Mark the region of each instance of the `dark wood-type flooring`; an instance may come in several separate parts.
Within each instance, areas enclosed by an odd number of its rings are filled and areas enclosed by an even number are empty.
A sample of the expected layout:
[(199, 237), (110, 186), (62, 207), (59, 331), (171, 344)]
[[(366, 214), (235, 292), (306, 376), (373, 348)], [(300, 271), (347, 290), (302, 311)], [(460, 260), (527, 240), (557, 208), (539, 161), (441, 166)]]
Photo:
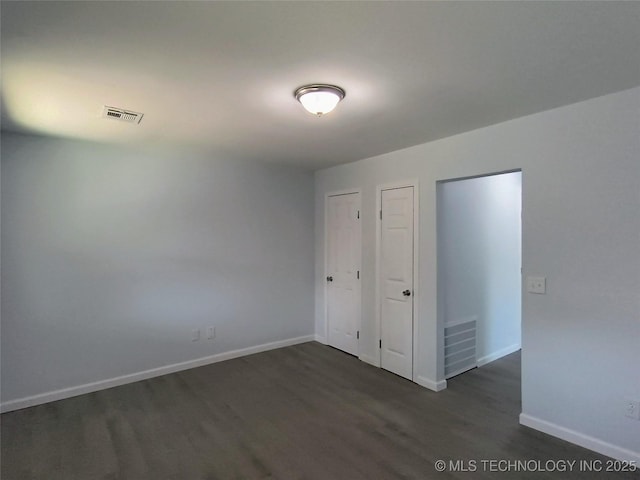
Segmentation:
[[(520, 425), (520, 357), (519, 352), (450, 380), (446, 391), (436, 393), (321, 344), (313, 342), (231, 360), (2, 415), (2, 480), (33, 479), (43, 480), (106, 479), (148, 480), (279, 479), (357, 480), (394, 479), (463, 479), (504, 478), (565, 479), (640, 478), (638, 473), (619, 474), (579, 472), (577, 462), (573, 472), (497, 472), (484, 469), (482, 460), (540, 460), (543, 467), (547, 461), (601, 461), (604, 467), (607, 458)], [(476, 461), (476, 471), (451, 472), (450, 460), (472, 470), (470, 460)], [(434, 463), (440, 459), (447, 461), (447, 471), (437, 473)]]

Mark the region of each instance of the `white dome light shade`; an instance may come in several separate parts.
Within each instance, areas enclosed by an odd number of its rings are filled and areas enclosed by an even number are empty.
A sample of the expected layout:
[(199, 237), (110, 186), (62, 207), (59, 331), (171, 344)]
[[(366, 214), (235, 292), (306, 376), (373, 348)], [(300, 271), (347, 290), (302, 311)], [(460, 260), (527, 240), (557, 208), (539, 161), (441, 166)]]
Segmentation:
[(294, 94), (296, 98), (303, 106), (306, 110), (315, 115), (321, 116), (332, 111), (340, 101), (344, 98), (345, 94), (344, 90), (336, 86), (321, 84), (313, 84), (298, 88)]

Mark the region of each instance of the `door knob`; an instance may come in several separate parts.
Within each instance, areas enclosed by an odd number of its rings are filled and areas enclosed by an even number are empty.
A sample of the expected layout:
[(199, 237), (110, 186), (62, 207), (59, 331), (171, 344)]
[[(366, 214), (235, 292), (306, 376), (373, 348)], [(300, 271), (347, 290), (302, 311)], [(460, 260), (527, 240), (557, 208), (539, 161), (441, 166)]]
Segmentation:
[(408, 290), (405, 290), (402, 292), (404, 296), (409, 296), (411, 295), (411, 291), (407, 289)]
[(333, 277), (331, 276), (327, 276), (326, 279), (328, 282), (332, 282), (333, 281)]

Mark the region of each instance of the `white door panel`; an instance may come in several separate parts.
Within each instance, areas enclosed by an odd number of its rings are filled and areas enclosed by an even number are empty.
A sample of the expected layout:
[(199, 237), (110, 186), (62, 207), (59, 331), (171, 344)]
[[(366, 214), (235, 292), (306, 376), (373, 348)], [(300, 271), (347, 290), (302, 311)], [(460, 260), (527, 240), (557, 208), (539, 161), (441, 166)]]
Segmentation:
[(359, 219), (360, 193), (328, 196), (327, 249), (327, 305), (328, 341), (330, 345), (357, 356), (357, 332), (359, 327), (360, 307), (360, 287), (359, 280), (361, 237)]
[(413, 276), (414, 234), (413, 230), (414, 216), (414, 186), (381, 191), (382, 218), (381, 223), (380, 273), (381, 295), (381, 367), (406, 378), (412, 379), (413, 367)]

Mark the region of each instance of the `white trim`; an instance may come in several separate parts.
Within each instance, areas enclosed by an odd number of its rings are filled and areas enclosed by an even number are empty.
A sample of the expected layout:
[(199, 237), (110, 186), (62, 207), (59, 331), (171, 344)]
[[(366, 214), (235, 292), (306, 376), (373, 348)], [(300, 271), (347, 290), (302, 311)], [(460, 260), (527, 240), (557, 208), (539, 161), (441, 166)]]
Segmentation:
[(327, 341), (326, 337), (322, 336), (318, 334), (315, 334), (314, 339), (317, 342), (327, 345)]
[[(358, 188), (337, 190), (325, 193), (324, 204), (324, 270), (321, 280), (324, 285), (324, 289), (323, 293), (324, 297), (323, 305), (324, 309), (324, 318), (325, 330), (324, 341), (319, 342), (324, 344), (329, 345), (328, 305), (327, 283), (324, 278), (328, 275), (328, 221), (329, 197), (354, 194), (358, 195), (357, 202), (360, 218), (358, 224), (358, 230), (360, 241), (360, 257), (358, 260), (358, 268), (360, 275), (358, 286), (359, 303), (358, 316), (358, 331), (362, 331), (362, 278), (363, 276), (362, 267), (362, 190), (359, 186)], [(360, 345), (358, 340), (357, 345), (357, 357), (360, 358)]]
[(438, 392), (443, 390), (447, 388), (447, 380), (435, 381), (419, 375), (416, 378), (415, 383), (433, 391)]
[(635, 462), (636, 465), (640, 465), (640, 452), (635, 452), (609, 443), (587, 435), (523, 413), (521, 413), (519, 418), (520, 424), (534, 429), (572, 443), (618, 460), (630, 462)]
[(490, 354), (477, 359), (477, 366), (480, 367), (498, 359), (515, 352), (521, 349), (521, 343), (517, 343), (504, 348)]
[[(376, 185), (376, 250), (375, 273), (375, 281), (376, 289), (375, 293), (376, 305), (375, 328), (379, 335), (379, 340), (382, 334), (381, 327), (381, 305), (380, 279), (379, 277), (381, 268), (380, 264), (381, 250), (381, 220), (379, 214), (382, 207), (382, 191), (387, 190), (409, 187), (413, 187), (413, 224), (414, 243), (413, 247), (414, 251), (413, 258), (413, 348), (412, 371), (412, 381), (419, 384), (417, 371), (419, 347), (418, 314), (419, 294), (420, 296), (419, 283), (419, 183), (418, 178), (414, 178), (407, 180)], [(381, 354), (380, 349), (377, 349), (377, 366), (381, 367)]]
[(4, 413), (76, 396), (160, 376), (210, 364), (235, 358), (284, 347), (314, 341), (314, 334), (299, 337), (287, 339), (221, 353), (188, 361), (173, 364), (99, 381), (39, 394), (8, 401), (0, 404), (0, 412)]
[(345, 189), (327, 192), (325, 194), (325, 198), (331, 196), (336, 196), (352, 194), (357, 193), (362, 194), (362, 189), (359, 187), (355, 188)]

